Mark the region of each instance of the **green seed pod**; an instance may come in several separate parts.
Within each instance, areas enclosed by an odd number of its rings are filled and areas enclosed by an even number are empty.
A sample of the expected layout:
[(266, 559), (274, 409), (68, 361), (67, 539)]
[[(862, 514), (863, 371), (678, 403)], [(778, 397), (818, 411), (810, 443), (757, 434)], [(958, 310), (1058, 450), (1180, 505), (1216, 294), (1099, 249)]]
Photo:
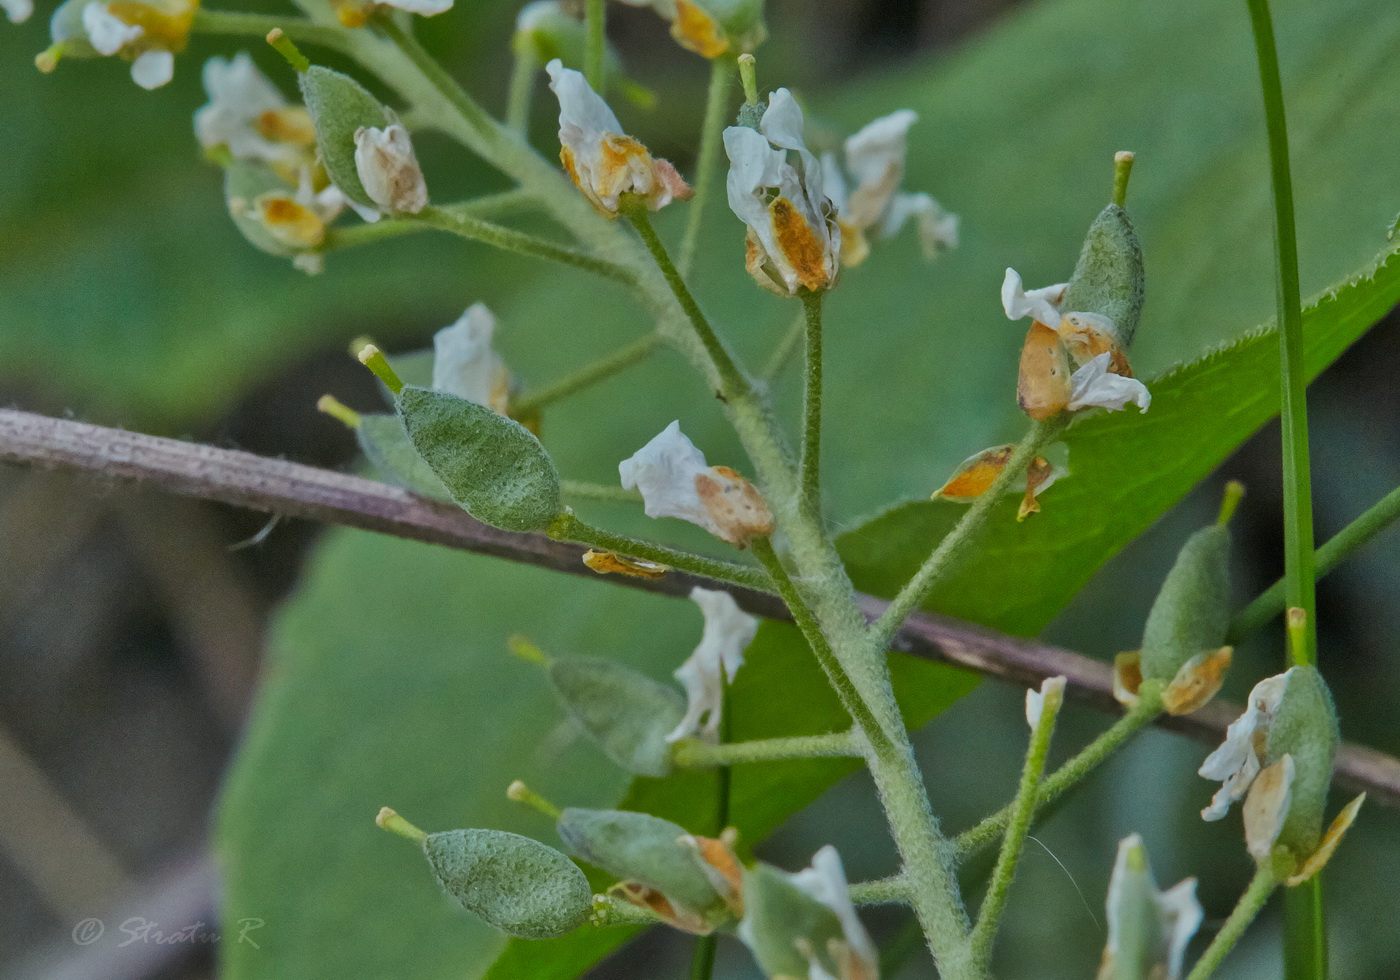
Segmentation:
[(300, 250), (275, 236), (258, 215), (257, 202), (263, 195), (293, 196), (293, 189), (264, 162), (256, 160), (231, 160), (225, 169), (225, 189), (226, 203), (235, 225), (249, 243), (265, 253), (284, 258), (295, 256)]
[(495, 830), (469, 829), (427, 835), (423, 850), (441, 886), (467, 909), (491, 925), (512, 936), (533, 939), (558, 937), (586, 923), (592, 910), (592, 892), (582, 871), (562, 853), (528, 837)]
[(627, 881), (637, 882), (662, 894), (677, 908), (703, 917), (728, 915), (724, 901), (702, 868), (693, 850), (677, 842), (687, 831), (674, 823), (646, 814), (626, 811), (567, 808), (558, 819), (558, 832), (571, 851), (581, 859)]
[(409, 439), (401, 419), (396, 414), (362, 414), (355, 434), (361, 449), (382, 480), (434, 499), (450, 501), (451, 495), (429, 465), (418, 453)]
[(764, 974), (772, 978), (804, 978), (810, 974), (809, 960), (799, 949), (799, 941), (815, 954), (831, 976), (839, 976), (839, 970), (827, 954), (830, 941), (845, 939), (841, 923), (833, 911), (792, 884), (789, 875), (763, 863), (744, 872), (745, 914), (739, 928), (740, 938), (748, 945)]
[(1170, 683), (1188, 660), (1204, 652), (1216, 650), (1225, 643), (1230, 621), (1230, 536), (1228, 525), (1215, 524), (1197, 531), (1187, 540), (1162, 586), (1146, 620), (1141, 649), (1142, 677)]
[(404, 386), (398, 395), (399, 415), (414, 446), (458, 504), (483, 523), (510, 531), (537, 531), (546, 529), (564, 510), (557, 469), (537, 438), (518, 423), (465, 399), (424, 388)]
[(356, 167), (354, 134), (361, 127), (384, 128), (395, 120), (391, 112), (354, 79), (337, 71), (314, 65), (298, 76), (303, 99), (314, 124), (320, 157), (331, 180), (351, 199), (364, 207), (378, 207), (365, 190)]
[(1336, 712), (1330, 692), (1320, 673), (1313, 666), (1294, 666), (1288, 673), (1288, 681), (1280, 703), (1269, 724), (1262, 765), (1268, 766), (1278, 762), (1287, 754), (1293, 758), (1294, 777), (1290, 787), (1291, 804), (1277, 843), (1287, 847), (1300, 860), (1315, 852), (1321, 837), (1328, 792), (1340, 737)]
[(1165, 891), (1158, 890), (1140, 835), (1134, 834), (1120, 842), (1106, 901), (1108, 939), (1096, 980), (1147, 980), (1151, 978), (1180, 978), (1186, 948), (1202, 920), (1203, 911), (1195, 895), (1196, 879), (1188, 879)]
[(615, 662), (600, 658), (568, 657), (550, 661), (547, 674), (562, 706), (598, 744), (607, 756), (624, 769), (637, 775), (663, 777), (671, 771), (670, 746), (666, 738), (680, 723), (686, 712), (686, 702), (679, 692)]
[(762, 119), (768, 108), (768, 100), (761, 100), (753, 104), (746, 103), (741, 106), (737, 115), (735, 125), (758, 130)]
[(1144, 300), (1144, 271), (1141, 247), (1126, 209), (1111, 203), (1101, 211), (1090, 227), (1063, 302), (1064, 311), (1097, 313), (1112, 319), (1124, 349), (1130, 346), (1139, 321)]

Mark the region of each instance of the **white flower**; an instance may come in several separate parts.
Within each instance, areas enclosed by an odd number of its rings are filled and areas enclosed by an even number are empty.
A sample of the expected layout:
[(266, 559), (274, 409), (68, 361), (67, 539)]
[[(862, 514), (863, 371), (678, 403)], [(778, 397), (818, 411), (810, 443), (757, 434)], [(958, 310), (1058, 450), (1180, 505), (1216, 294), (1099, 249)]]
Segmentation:
[(958, 246), (959, 219), (957, 215), (944, 209), (936, 200), (926, 193), (901, 193), (895, 195), (886, 211), (880, 230), (880, 236), (885, 239), (895, 236), (911, 218), (915, 220), (922, 251), (926, 259), (933, 259), (938, 253)]
[(384, 211), (390, 213), (418, 213), (428, 205), (427, 188), (407, 130), (402, 124), (396, 122), (385, 128), (361, 127), (354, 133), (356, 172), (370, 199)]
[(618, 465), (623, 489), (638, 489), (643, 497), (644, 511), (648, 517), (675, 517), (693, 523), (741, 549), (754, 537), (769, 534), (773, 531), (773, 519), (765, 501), (749, 481), (731, 469), (721, 466), (707, 466), (705, 457), (680, 430), (678, 421), (673, 421), (667, 428), (631, 457)]
[(0, 7), (5, 13), (9, 21), (14, 24), (24, 23), (33, 13), (33, 0), (0, 0)]
[(1058, 328), (1061, 320), (1061, 307), (1069, 284), (1063, 283), (1028, 291), (1024, 289), (1021, 277), (1014, 269), (1007, 267), (1001, 293), (1003, 306), (1006, 316), (1013, 320), (1029, 317), (1053, 329)]
[(509, 397), (509, 373), (503, 360), (491, 345), (496, 323), (495, 317), (483, 303), (475, 303), (453, 324), (438, 331), (434, 336), (434, 354), (432, 387), (436, 390), (455, 395), (504, 414)]
[[(129, 0), (119, 6), (96, 0), (81, 9), (82, 32), (94, 51), (103, 56), (120, 55), (132, 61), (131, 74), (134, 81), (147, 90), (158, 88), (171, 81), (174, 69), (174, 51), (182, 49), (189, 34), (198, 5), (198, 0), (163, 0), (157, 4)], [(53, 29), (54, 47), (40, 56), (35, 62), (44, 70), (51, 70), (72, 28), (66, 18), (56, 14)]]
[(1151, 396), (1145, 385), (1133, 378), (1114, 373), (1110, 370), (1113, 355), (1108, 351), (1091, 358), (1086, 364), (1075, 371), (1071, 377), (1071, 394), (1067, 407), (1071, 412), (1094, 407), (1101, 407), (1111, 411), (1121, 410), (1129, 403), (1134, 403), (1144, 412), (1150, 407)]
[[(834, 218), (836, 209), (825, 193), (821, 166), (803, 141), (804, 120), (801, 110), (786, 88), (773, 92), (757, 132), (746, 127), (728, 127), (723, 135), (730, 164), (726, 187), (730, 208), (748, 226), (748, 270), (762, 286), (783, 295), (795, 294), (801, 287), (812, 291), (830, 286), (837, 276), (841, 247), (841, 232)], [(798, 167), (788, 163), (788, 150), (797, 154)]]
[(741, 610), (729, 593), (696, 587), (691, 590), (690, 597), (700, 608), (704, 618), (702, 638), (692, 654), (673, 674), (686, 690), (688, 706), (685, 716), (665, 740), (673, 742), (690, 736), (713, 741), (718, 735), (723, 705), (724, 680), (731, 682), (744, 661), (743, 652), (755, 637), (759, 620)]
[(559, 101), (561, 160), (574, 182), (599, 211), (611, 217), (618, 215), (622, 194), (634, 194), (644, 199), (648, 209), (655, 211), (676, 199), (686, 199), (694, 194), (668, 161), (653, 159), (643, 144), (622, 132), (621, 124), (604, 100), (593, 90), (580, 72), (565, 68), (557, 57), (546, 66), (551, 86)]
[[(1147, 860), (1141, 837), (1134, 833), (1120, 842), (1108, 890), (1106, 905), (1108, 931), (1107, 944), (1099, 974), (1101, 978), (1117, 977), (1118, 958), (1122, 957), (1126, 971), (1140, 970), (1162, 980), (1177, 980), (1181, 975), (1186, 948), (1203, 920), (1203, 910), (1196, 896), (1196, 879), (1186, 879), (1167, 891), (1159, 891)], [(1125, 948), (1125, 941), (1135, 944), (1136, 948)]]
[[(863, 969), (858, 970), (842, 969), (843, 976), (878, 977), (878, 953), (868, 933), (860, 921), (850, 896), (848, 884), (839, 855), (833, 846), (827, 845), (814, 854), (811, 867), (791, 876), (793, 885), (831, 910), (841, 924), (845, 946), (844, 954), (857, 961)], [(815, 956), (808, 953), (810, 960), (810, 980), (840, 980), (824, 969)]]
[(1293, 668), (1287, 672), (1262, 680), (1251, 691), (1245, 712), (1227, 728), (1225, 741), (1205, 759), (1197, 773), (1204, 778), (1222, 781), (1222, 786), (1214, 795), (1210, 806), (1202, 811), (1202, 818), (1207, 821), (1223, 819), (1233, 802), (1243, 798), (1262, 767), (1262, 761), (1257, 750), (1265, 740), (1274, 714), (1281, 705)]
[(314, 135), (308, 114), (300, 107), (290, 106), (282, 94), (260, 71), (247, 52), (239, 52), (232, 60), (212, 57), (205, 63), (202, 78), (210, 102), (198, 110), (194, 118), (196, 137), (205, 149), (224, 145), (235, 159), (260, 159), (270, 163), (295, 162), (307, 156), (314, 143)]
[(1037, 730), (1045, 707), (1047, 697), (1051, 698), (1052, 710), (1057, 711), (1062, 701), (1067, 679), (1064, 675), (1044, 679), (1039, 690), (1028, 689), (1026, 693), (1025, 715), (1032, 734)]
[(106, 4), (95, 2), (83, 7), (82, 18), (84, 29), (92, 46), (100, 55), (109, 56), (117, 54), (124, 47), (142, 37), (145, 32), (142, 27), (128, 24), (111, 13)]

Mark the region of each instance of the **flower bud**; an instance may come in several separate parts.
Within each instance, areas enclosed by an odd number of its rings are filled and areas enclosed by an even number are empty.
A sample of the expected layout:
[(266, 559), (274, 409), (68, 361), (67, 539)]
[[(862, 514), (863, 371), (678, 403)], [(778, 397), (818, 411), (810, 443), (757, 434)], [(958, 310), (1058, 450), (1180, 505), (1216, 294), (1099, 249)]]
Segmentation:
[(339, 72), (319, 66), (312, 66), (298, 76), (303, 98), (314, 125), (321, 160), (331, 180), (354, 202), (364, 207), (378, 206), (365, 187), (358, 172), (356, 133), (362, 129), (380, 129), (394, 123), (391, 113), (357, 81)]
[(549, 938), (566, 934), (586, 922), (592, 909), (592, 891), (582, 871), (562, 853), (530, 838), (497, 830), (469, 829), (427, 835), (423, 844), (425, 855), (441, 886), (468, 910), (496, 928), (512, 936), (533, 939)]
[(622, 879), (621, 896), (629, 901), (650, 907), (674, 926), (703, 935), (731, 917), (727, 902), (707, 873), (695, 848), (682, 843), (688, 832), (672, 822), (646, 814), (627, 811), (566, 808), (558, 820), (558, 832), (571, 851), (581, 859)]
[(418, 213), (428, 205), (427, 188), (407, 130), (401, 123), (396, 122), (383, 129), (368, 127), (357, 128), (353, 137), (355, 147), (354, 154), (357, 175), (366, 193), (375, 206), (387, 213)]
[(1108, 936), (1097, 980), (1144, 980), (1150, 978), (1177, 980), (1181, 975), (1185, 949), (1203, 920), (1203, 910), (1196, 897), (1196, 879), (1186, 879), (1167, 891), (1158, 891), (1140, 835), (1134, 834), (1120, 842), (1106, 900)]
[(587, 657), (566, 657), (550, 661), (546, 673), (561, 705), (613, 762), (635, 775), (662, 777), (671, 772), (669, 733), (680, 724), (685, 714), (685, 702), (675, 690), (611, 660)]

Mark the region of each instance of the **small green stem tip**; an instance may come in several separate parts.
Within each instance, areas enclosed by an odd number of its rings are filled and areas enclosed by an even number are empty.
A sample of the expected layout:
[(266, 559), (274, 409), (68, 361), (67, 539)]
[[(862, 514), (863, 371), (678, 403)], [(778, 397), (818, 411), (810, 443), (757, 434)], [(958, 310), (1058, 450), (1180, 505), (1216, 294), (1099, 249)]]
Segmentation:
[(517, 780), (510, 784), (506, 793), (508, 799), (529, 806), (554, 821), (558, 821), (561, 816), (561, 810), (546, 799), (532, 790), (523, 781)]
[(539, 647), (524, 636), (519, 634), (514, 634), (508, 638), (507, 645), (509, 652), (523, 661), (541, 666), (547, 666), (549, 661), (547, 656)]
[(352, 430), (360, 428), (361, 422), (361, 415), (341, 402), (330, 394), (324, 394), (316, 404), (317, 410), (338, 420)]
[(267, 43), (273, 47), (290, 65), (297, 73), (302, 73), (308, 70), (311, 64), (281, 28), (275, 28), (266, 35)]
[(427, 837), (426, 833), (403, 818), (395, 811), (388, 807), (383, 807), (376, 817), (376, 823), (379, 827), (412, 841), (421, 844)]
[(1134, 152), (1128, 151), (1120, 151), (1115, 154), (1114, 161), (1114, 175), (1112, 195), (1112, 202), (1119, 207), (1125, 207), (1128, 185), (1135, 158)]
[(745, 103), (751, 106), (757, 104), (759, 100), (759, 95), (756, 76), (756, 58), (750, 53), (744, 53), (737, 58), (737, 62), (745, 98)]
[(1245, 487), (1242, 482), (1232, 480), (1227, 483), (1224, 489), (1221, 506), (1217, 520), (1218, 525), (1227, 525), (1232, 519), (1245, 494)]
[(1293, 657), (1293, 664), (1303, 664), (1309, 662), (1302, 658), (1307, 648), (1308, 638), (1308, 619), (1306, 611), (1300, 607), (1289, 607), (1286, 612), (1286, 626), (1290, 652)]
[(394, 395), (398, 395), (404, 386), (402, 382), (377, 346), (370, 344), (365, 344), (357, 353), (358, 359), (386, 385)]

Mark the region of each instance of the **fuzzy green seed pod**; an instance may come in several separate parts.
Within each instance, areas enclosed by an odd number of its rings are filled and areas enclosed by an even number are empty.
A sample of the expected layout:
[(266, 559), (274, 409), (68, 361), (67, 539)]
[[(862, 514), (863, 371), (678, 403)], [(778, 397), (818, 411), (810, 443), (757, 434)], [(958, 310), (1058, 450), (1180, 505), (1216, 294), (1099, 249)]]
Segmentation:
[(1108, 317), (1114, 323), (1123, 347), (1129, 348), (1138, 325), (1144, 300), (1144, 272), (1142, 250), (1127, 211), (1118, 205), (1110, 203), (1103, 209), (1090, 226), (1063, 301), (1063, 310), (1094, 313)]
[(1224, 645), (1230, 621), (1230, 587), (1229, 564), (1231, 543), (1228, 525), (1215, 524), (1195, 532), (1181, 549), (1156, 598), (1146, 621), (1141, 648), (1142, 677), (1170, 683), (1188, 660), (1204, 652), (1215, 650)]
[(1295, 666), (1287, 673), (1288, 681), (1281, 700), (1268, 725), (1267, 738), (1262, 764), (1267, 767), (1282, 760), (1285, 755), (1292, 756), (1294, 773), (1290, 789), (1291, 803), (1277, 843), (1287, 847), (1300, 860), (1314, 853), (1321, 838), (1328, 793), (1340, 736), (1336, 712), (1330, 692), (1320, 673), (1313, 666)]
[(770, 978), (807, 977), (812, 969), (808, 959), (799, 950), (799, 942), (815, 953), (830, 968), (830, 975), (839, 975), (834, 965), (828, 962), (826, 953), (832, 940), (845, 938), (841, 922), (831, 909), (792, 884), (790, 875), (761, 863), (743, 873), (745, 914), (739, 930), (740, 936), (749, 947), (765, 975)]
[(678, 842), (689, 832), (672, 822), (646, 814), (626, 811), (568, 808), (562, 812), (557, 825), (558, 832), (570, 850), (581, 859), (627, 881), (637, 882), (664, 895), (677, 908), (703, 917), (728, 914), (724, 901), (700, 865), (693, 850)]
[(401, 419), (396, 414), (363, 414), (355, 433), (360, 448), (379, 476), (385, 481), (435, 499), (450, 501), (451, 495), (428, 464), (417, 452), (408, 436)]
[(365, 207), (379, 207), (370, 197), (359, 177), (355, 159), (355, 132), (361, 128), (384, 128), (396, 120), (393, 114), (355, 80), (337, 71), (314, 65), (297, 76), (303, 98), (314, 125), (320, 157), (329, 177), (350, 199)]
[(235, 225), (249, 243), (263, 252), (280, 257), (292, 257), (301, 250), (273, 234), (268, 225), (259, 215), (258, 201), (267, 196), (292, 199), (295, 191), (265, 163), (255, 160), (231, 160), (225, 169), (225, 194), (227, 207)]
[(666, 736), (680, 724), (686, 710), (686, 702), (679, 692), (622, 665), (602, 658), (567, 657), (550, 661), (547, 674), (562, 706), (597, 743), (608, 757), (626, 770), (638, 775), (661, 777), (671, 772), (670, 747)]
[(491, 925), (512, 936), (534, 939), (558, 937), (586, 923), (592, 908), (592, 892), (582, 871), (562, 853), (530, 838), (496, 830), (472, 829), (429, 834), (423, 843), (426, 858), (443, 888), (466, 908)]

